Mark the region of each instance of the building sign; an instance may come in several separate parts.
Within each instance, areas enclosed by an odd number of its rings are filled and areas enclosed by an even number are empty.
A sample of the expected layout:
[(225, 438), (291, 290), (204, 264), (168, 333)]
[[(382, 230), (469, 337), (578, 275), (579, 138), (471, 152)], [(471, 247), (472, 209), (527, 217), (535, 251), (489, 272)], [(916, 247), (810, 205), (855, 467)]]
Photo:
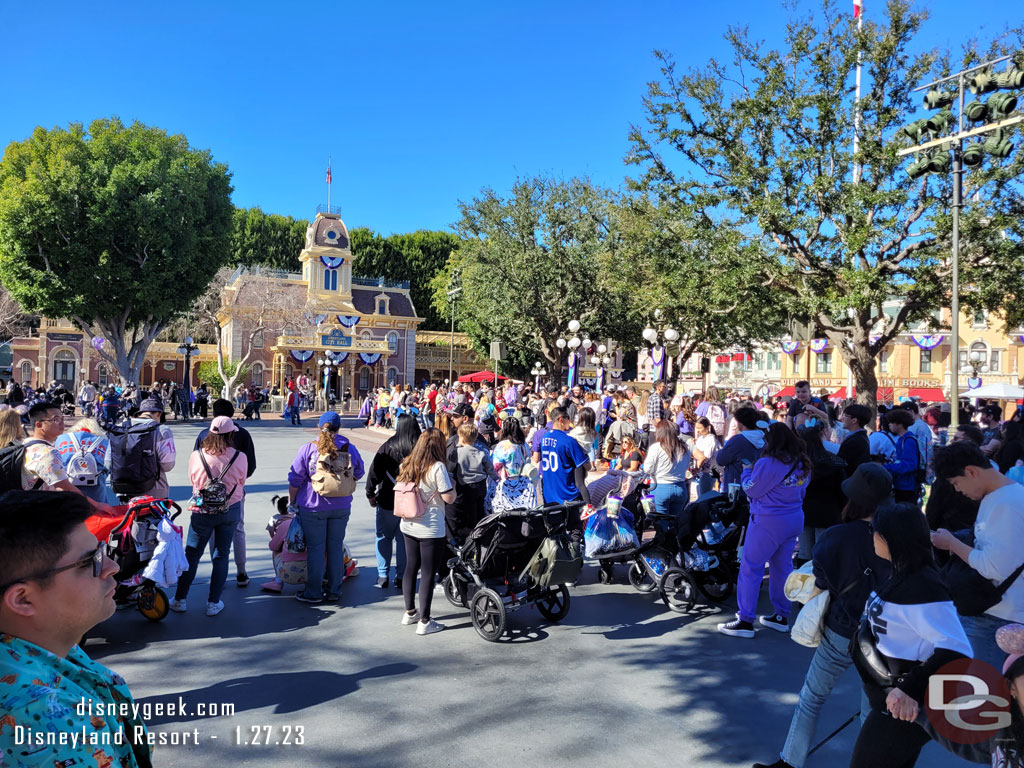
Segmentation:
[(61, 341), (82, 341), (82, 334), (64, 333), (49, 333), (48, 338), (52, 340)]
[(352, 337), (344, 335), (343, 331), (339, 329), (335, 329), (321, 336), (321, 342), (322, 346), (331, 347), (352, 347)]

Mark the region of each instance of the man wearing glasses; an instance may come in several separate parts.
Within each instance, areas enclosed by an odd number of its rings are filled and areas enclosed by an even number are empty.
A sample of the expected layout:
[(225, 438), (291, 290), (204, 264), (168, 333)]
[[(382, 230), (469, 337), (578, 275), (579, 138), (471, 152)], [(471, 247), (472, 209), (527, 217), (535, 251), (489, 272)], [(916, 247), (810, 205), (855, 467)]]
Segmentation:
[(70, 493), (12, 491), (0, 496), (0, 711), (4, 716), (0, 729), (0, 758), (5, 765), (43, 766), (88, 764), (151, 767), (151, 755), (146, 728), (124, 678), (90, 659), (76, 644), (88, 630), (113, 615), (116, 563), (105, 556), (105, 544), (99, 543), (83, 522), (93, 511), (84, 496)]
[[(50, 403), (42, 402), (31, 407), (28, 413), (29, 422), (34, 425), (32, 436), (25, 441), (25, 455), (22, 471), (22, 489), (27, 490), (55, 490), (71, 492), (82, 496), (80, 490), (71, 483), (58, 451), (54, 447), (54, 442), (64, 431), (64, 417), (59, 408)], [(101, 511), (109, 511), (109, 505), (89, 500), (95, 509)]]

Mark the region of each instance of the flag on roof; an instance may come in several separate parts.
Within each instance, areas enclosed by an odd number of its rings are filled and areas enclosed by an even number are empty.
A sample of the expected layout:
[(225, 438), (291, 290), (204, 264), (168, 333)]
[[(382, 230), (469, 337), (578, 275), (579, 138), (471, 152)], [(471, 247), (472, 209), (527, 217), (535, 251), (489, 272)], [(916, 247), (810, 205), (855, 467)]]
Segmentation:
[(853, 0), (854, 10), (854, 18), (858, 18), (862, 14), (863, 10), (863, 0)]
[(332, 181), (332, 178), (330, 160), (328, 166), (326, 173), (326, 181), (329, 185)]

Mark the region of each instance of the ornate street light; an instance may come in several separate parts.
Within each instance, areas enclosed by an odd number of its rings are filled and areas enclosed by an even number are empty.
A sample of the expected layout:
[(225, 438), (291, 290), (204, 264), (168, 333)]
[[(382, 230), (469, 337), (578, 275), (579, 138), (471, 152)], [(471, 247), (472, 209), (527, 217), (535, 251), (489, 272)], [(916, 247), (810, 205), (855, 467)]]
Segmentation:
[(199, 350), (198, 345), (194, 344), (192, 336), (186, 336), (182, 344), (178, 346), (177, 353), (184, 355), (184, 373), (183, 377), (182, 388), (178, 395), (179, 399), (179, 406), (184, 420), (187, 421), (190, 415), (191, 403), (190, 359), (193, 353)]

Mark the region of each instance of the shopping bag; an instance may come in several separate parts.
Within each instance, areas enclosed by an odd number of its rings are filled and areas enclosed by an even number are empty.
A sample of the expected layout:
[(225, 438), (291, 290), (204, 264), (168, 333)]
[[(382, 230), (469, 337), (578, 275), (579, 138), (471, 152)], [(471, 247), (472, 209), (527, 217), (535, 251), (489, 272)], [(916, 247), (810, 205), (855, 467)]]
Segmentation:
[(300, 554), (306, 552), (306, 544), (303, 531), (299, 517), (297, 515), (291, 522), (285, 537), (284, 549), (291, 554)]

